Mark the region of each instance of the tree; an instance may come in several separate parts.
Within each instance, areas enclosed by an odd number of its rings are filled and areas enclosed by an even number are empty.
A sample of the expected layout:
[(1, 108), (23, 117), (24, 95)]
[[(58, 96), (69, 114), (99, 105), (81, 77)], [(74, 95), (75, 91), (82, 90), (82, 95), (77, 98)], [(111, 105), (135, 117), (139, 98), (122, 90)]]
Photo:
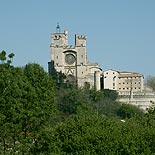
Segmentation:
[(118, 119), (99, 115), (89, 112), (91, 113), (87, 113), (80, 115), (73, 115), (69, 117), (63, 122), (59, 123), (55, 126), (53, 130), (53, 134), (51, 140), (51, 145), (50, 154), (65, 154), (70, 155), (74, 154), (76, 155), (81, 154), (92, 155), (101, 155), (105, 154), (110, 155), (132, 155), (139, 154), (143, 155), (145, 154), (150, 155), (154, 154), (155, 133), (154, 130), (155, 124), (153, 120), (152, 124), (148, 125), (146, 121), (148, 119), (143, 116), (141, 118), (133, 117), (125, 121), (127, 122), (122, 122)]
[(93, 110), (99, 114), (100, 115), (112, 116), (116, 116), (116, 111), (119, 107), (120, 106), (116, 101), (116, 99), (118, 95), (116, 91), (107, 90), (97, 91), (94, 89), (88, 89), (84, 88), (83, 92), (84, 96), (87, 100), (87, 101), (89, 104), (92, 110)]
[(152, 89), (154, 92), (155, 90), (155, 76), (148, 76), (146, 80), (146, 85)]
[(9, 65), (2, 64), (0, 67), (0, 71), (1, 75), (0, 80), (0, 95), (1, 93), (0, 102), (1, 106), (0, 111), (1, 116), (0, 120), (1, 132), (1, 136), (0, 138), (3, 143), (3, 153), (10, 152), (10, 153), (18, 151), (21, 151), (23, 148), (20, 147), (21, 142), (21, 138), (24, 132), (22, 125), (22, 122), (24, 117), (24, 113), (26, 110), (24, 106), (32, 101), (33, 97), (33, 91), (26, 78), (23, 73), (22, 69), (9, 66)]
[(0, 60), (4, 63), (6, 59), (6, 52), (3, 50), (0, 54)]
[(115, 132), (113, 127), (115, 124), (115, 122), (105, 117), (102, 117), (97, 115), (93, 113), (84, 113), (86, 114), (79, 115), (75, 115), (65, 120), (65, 122), (58, 124), (54, 127), (54, 134), (52, 138), (53, 143), (51, 143), (51, 148), (54, 148), (50, 151), (53, 153), (53, 152), (57, 154), (69, 154), (67, 155), (77, 154), (75, 155), (82, 154), (91, 155), (91, 154), (95, 155), (106, 154), (106, 152), (110, 154), (111, 153), (116, 149), (117, 149), (116, 144), (114, 143), (116, 136), (118, 139), (119, 135), (115, 135), (116, 129)]
[[(8, 56), (9, 59), (7, 59), (7, 56), (6, 52), (3, 50), (4, 51), (0, 52), (0, 58), (1, 64), (6, 65), (10, 65), (12, 63), (13, 59), (13, 57), (16, 55), (14, 53), (10, 53)], [(6, 61), (7, 60), (7, 63)]]
[(104, 98), (108, 98), (112, 101), (115, 101), (118, 97), (118, 92), (114, 90), (105, 89), (103, 90), (102, 91), (102, 92), (104, 96)]
[(132, 117), (138, 116), (142, 116), (144, 114), (142, 110), (141, 110), (137, 107), (133, 105), (127, 104), (122, 104), (118, 110), (117, 109), (117, 114), (120, 118), (124, 119), (128, 119)]
[(16, 55), (13, 53), (11, 53), (7, 56), (9, 57), (11, 62), (13, 61), (13, 57)]
[[(27, 126), (29, 130), (29, 132), (34, 134), (33, 137), (35, 138), (33, 138), (35, 146), (33, 149), (35, 155), (36, 152), (43, 151), (42, 149), (46, 148), (47, 150), (48, 146), (45, 140), (44, 144), (42, 140), (40, 143), (39, 139), (43, 139), (44, 138), (40, 136), (44, 133), (46, 136), (46, 127), (50, 127), (50, 125), (54, 122), (52, 122), (56, 112), (57, 112), (56, 102), (55, 93), (55, 89), (53, 80), (44, 70), (40, 65), (36, 64), (27, 64), (24, 68), (24, 73), (35, 92), (34, 99), (33, 103), (31, 103), (31, 107), (28, 111), (31, 117), (29, 118), (28, 119)], [(32, 124), (30, 127), (30, 123)]]
[(79, 110), (86, 110), (88, 107), (88, 103), (86, 99), (85, 100), (84, 95), (81, 89), (78, 89), (74, 87), (70, 87), (72, 88), (65, 88), (65, 89), (63, 88), (59, 89), (57, 94), (58, 96), (58, 103), (59, 107), (58, 105), (60, 112), (62, 112), (64, 114), (77, 114), (81, 111)]
[(59, 89), (61, 87), (66, 87), (66, 83), (64, 82), (66, 78), (66, 75), (60, 71), (61, 72), (57, 72), (55, 68), (53, 67), (50, 72), (49, 75), (52, 76), (52, 77), (55, 82), (57, 88)]
[(54, 115), (55, 115), (56, 111), (54, 87), (54, 83), (51, 77), (37, 64), (30, 64), (26, 65), (22, 70), (22, 68), (14, 67), (4, 63), (0, 65), (0, 74), (1, 72), (0, 81), (0, 105), (1, 103), (0, 110), (0, 148), (1, 154), (14, 154), (16, 151), (20, 154), (38, 154), (42, 152), (46, 153), (48, 151), (49, 141), (49, 136)]

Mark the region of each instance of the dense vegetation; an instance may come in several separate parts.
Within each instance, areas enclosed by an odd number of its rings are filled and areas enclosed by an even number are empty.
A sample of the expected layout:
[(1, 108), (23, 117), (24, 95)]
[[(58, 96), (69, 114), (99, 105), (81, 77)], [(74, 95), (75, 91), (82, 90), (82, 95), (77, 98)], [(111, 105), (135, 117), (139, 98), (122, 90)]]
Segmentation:
[(117, 96), (117, 92), (108, 90), (97, 91), (88, 87), (78, 89), (73, 85), (63, 83), (64, 75), (55, 71), (49, 76), (39, 64), (28, 64), (23, 67), (14, 67), (12, 64), (14, 54), (12, 53), (7, 56), (6, 52), (2, 51), (0, 54), (0, 132), (0, 154), (5, 155), (17, 154), (22, 155), (92, 155), (133, 155), (137, 154), (146, 155), (150, 155), (155, 154), (155, 110), (152, 106), (145, 114), (137, 108), (133, 106), (116, 102)]

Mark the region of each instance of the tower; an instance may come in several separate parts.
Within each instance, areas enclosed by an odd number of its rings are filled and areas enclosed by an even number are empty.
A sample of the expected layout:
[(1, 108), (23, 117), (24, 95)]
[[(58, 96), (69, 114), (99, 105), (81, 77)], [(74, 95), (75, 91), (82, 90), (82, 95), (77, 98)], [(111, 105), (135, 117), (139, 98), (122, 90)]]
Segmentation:
[(87, 58), (86, 45), (86, 36), (77, 34), (75, 36), (75, 45), (68, 45), (68, 31), (60, 32), (60, 27), (58, 24), (56, 28), (56, 33), (52, 33), (51, 36), (51, 42), (50, 46), (51, 50), (51, 61), (49, 64), (49, 73), (52, 68), (55, 68), (56, 71), (60, 72), (60, 71), (66, 75), (66, 81), (69, 82), (76, 84), (78, 87), (82, 87), (86, 84), (84, 83), (89, 83), (91, 87), (96, 87), (99, 91), (100, 87), (100, 76), (102, 72), (97, 63), (90, 63)]

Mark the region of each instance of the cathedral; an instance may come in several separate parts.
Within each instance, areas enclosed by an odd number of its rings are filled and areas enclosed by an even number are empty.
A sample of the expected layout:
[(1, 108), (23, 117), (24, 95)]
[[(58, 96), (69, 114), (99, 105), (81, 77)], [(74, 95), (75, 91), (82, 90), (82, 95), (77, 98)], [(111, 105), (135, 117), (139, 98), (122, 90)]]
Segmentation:
[(75, 35), (75, 45), (68, 45), (68, 31), (60, 32), (60, 28), (57, 24), (56, 32), (51, 34), (50, 54), (51, 58), (50, 57), (49, 68), (49, 74), (51, 71), (53, 67), (56, 71), (60, 72), (60, 71), (66, 75), (66, 82), (70, 82), (76, 84), (80, 89), (80, 87), (84, 87), (86, 84), (90, 86), (90, 88), (95, 88), (96, 90), (100, 90), (102, 86), (103, 80), (102, 79), (103, 74), (102, 70), (97, 63), (92, 63), (87, 59), (86, 42), (86, 36), (78, 34)]
[[(149, 93), (144, 91), (144, 77), (142, 74), (134, 72), (119, 71), (111, 69), (108, 70), (103, 72), (102, 70), (97, 63), (90, 63), (87, 57), (86, 42), (86, 37), (85, 35), (75, 34), (75, 45), (69, 45), (68, 42), (68, 31), (61, 32), (60, 29), (59, 25), (57, 25), (56, 30), (56, 32), (51, 34), (50, 53), (50, 62), (48, 62), (48, 66), (49, 74), (52, 74), (52, 71), (63, 72), (66, 76), (65, 82), (67, 83), (71, 83), (75, 85), (79, 88), (86, 87), (84, 86), (89, 86), (89, 88), (95, 88), (97, 91), (103, 89), (108, 89), (117, 91), (120, 96), (122, 96), (120, 99), (121, 102), (130, 103), (137, 105), (143, 109), (146, 109), (150, 104), (150, 100), (153, 101), (155, 100), (154, 95), (150, 94), (147, 97), (146, 94)], [(154, 96), (150, 98), (150, 95)]]
[(97, 90), (105, 89), (116, 90), (121, 95), (126, 95), (131, 93), (131, 89), (134, 92), (142, 92), (144, 88), (143, 89), (144, 81), (144, 77), (143, 75), (139, 73), (127, 72), (116, 71), (112, 69), (103, 72), (102, 70), (97, 63), (90, 63), (87, 57), (86, 42), (86, 36), (78, 34), (75, 34), (75, 45), (68, 45), (68, 31), (61, 32), (60, 29), (59, 25), (57, 25), (56, 32), (51, 34), (50, 53), (51, 59), (50, 57), (50, 62), (48, 63), (49, 73), (52, 73), (52, 69), (54, 69), (58, 72), (63, 72), (66, 76), (66, 82), (74, 84), (80, 88), (81, 88), (87, 85), (91, 88), (95, 88)]

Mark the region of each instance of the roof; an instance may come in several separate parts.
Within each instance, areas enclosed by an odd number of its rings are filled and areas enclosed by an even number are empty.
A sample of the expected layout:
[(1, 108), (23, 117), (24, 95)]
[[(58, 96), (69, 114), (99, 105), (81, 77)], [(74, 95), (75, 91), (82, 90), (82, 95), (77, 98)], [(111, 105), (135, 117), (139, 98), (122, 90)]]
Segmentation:
[(139, 73), (132, 72), (128, 72), (124, 71), (126, 72), (120, 72), (119, 77), (143, 77), (143, 75)]
[(134, 72), (120, 71), (115, 70), (111, 69), (105, 71), (103, 72), (112, 71), (117, 72), (119, 75), (119, 77), (143, 77), (143, 74), (138, 73)]
[(103, 72), (112, 71), (120, 73), (119, 72), (118, 70), (110, 69)]

